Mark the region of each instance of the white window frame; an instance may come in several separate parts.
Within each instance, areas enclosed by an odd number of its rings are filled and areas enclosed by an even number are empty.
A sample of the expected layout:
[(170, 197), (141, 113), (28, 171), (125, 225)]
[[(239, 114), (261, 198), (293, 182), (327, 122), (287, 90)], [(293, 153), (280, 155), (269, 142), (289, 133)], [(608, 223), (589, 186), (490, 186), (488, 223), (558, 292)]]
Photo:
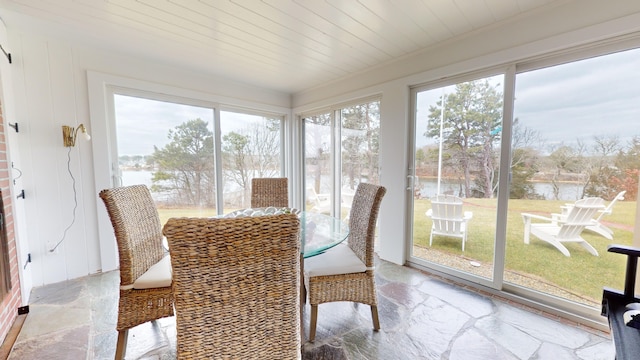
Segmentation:
[[(406, 257), (412, 266), (428, 269), (440, 273), (449, 274), (461, 279), (497, 290), (501, 289), (505, 260), (504, 256), (499, 257), (500, 253), (504, 255), (506, 244), (506, 227), (507, 203), (509, 191), (509, 172), (500, 171), (499, 176), (500, 185), (498, 189), (496, 223), (496, 237), (494, 244), (493, 278), (489, 280), (455, 269), (428, 262), (411, 254), (413, 246), (413, 223), (414, 205), (413, 191), (407, 191), (407, 210), (406, 225), (408, 246), (406, 248)], [(514, 66), (509, 67), (496, 67), (449, 78), (445, 80), (413, 86), (410, 91), (411, 97), (409, 130), (408, 139), (408, 177), (407, 189), (413, 190), (413, 176), (415, 160), (415, 135), (417, 96), (419, 92), (435, 89), (474, 80), (486, 78), (498, 75), (504, 75), (503, 94), (503, 135), (512, 128), (513, 102), (506, 100), (507, 93), (514, 90), (510, 87), (514, 82)], [(510, 149), (511, 136), (501, 136), (500, 169), (509, 169), (511, 160), (511, 150), (504, 151), (506, 145)]]
[(342, 153), (341, 143), (342, 135), (342, 109), (349, 107), (377, 101), (377, 102), (382, 103), (382, 95), (373, 95), (352, 100), (345, 102), (341, 102), (322, 108), (298, 114), (300, 126), (300, 142), (301, 148), (299, 152), (301, 156), (299, 168), (299, 175), (303, 183), (299, 193), (301, 201), (299, 205), (302, 210), (306, 201), (305, 153), (306, 147), (305, 140), (306, 136), (304, 119), (310, 117), (330, 113), (331, 141), (330, 147), (332, 151), (331, 167), (330, 171), (331, 181), (330, 195), (332, 207), (331, 208), (331, 216), (341, 213), (341, 202), (336, 199), (341, 199), (342, 193), (341, 175), (337, 176), (342, 168), (342, 160), (341, 156), (334, 156)]
[[(237, 112), (244, 112), (282, 119), (282, 171), (283, 176), (291, 176), (292, 158), (286, 155), (291, 152), (291, 132), (290, 109), (224, 97), (196, 91), (98, 72), (88, 71), (87, 73), (93, 156), (95, 187), (97, 191), (119, 185), (114, 106), (114, 94), (139, 97), (149, 99), (210, 108), (214, 111), (215, 136), (219, 137), (219, 122), (221, 109)], [(107, 213), (103, 206), (98, 206), (98, 233), (102, 271), (116, 270), (119, 266), (117, 248), (113, 235), (113, 230)], [(221, 181), (221, 162), (216, 158), (216, 181)], [(222, 211), (222, 197), (219, 192), (217, 207), (219, 212)], [(216, 148), (219, 154), (220, 140), (216, 139)], [(217, 191), (222, 191), (222, 187), (217, 187)]]

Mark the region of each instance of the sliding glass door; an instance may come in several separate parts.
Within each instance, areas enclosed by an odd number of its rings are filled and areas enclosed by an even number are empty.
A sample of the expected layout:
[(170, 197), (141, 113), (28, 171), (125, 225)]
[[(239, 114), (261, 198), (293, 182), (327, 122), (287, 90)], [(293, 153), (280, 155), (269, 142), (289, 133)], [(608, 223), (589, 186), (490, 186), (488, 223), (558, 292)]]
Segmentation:
[[(512, 152), (513, 158), (504, 281), (518, 289), (529, 289), (536, 296), (543, 294), (596, 309), (600, 306), (603, 286), (622, 289), (625, 260), (623, 256), (606, 252), (611, 243), (631, 245), (635, 220), (640, 155), (640, 50), (636, 49), (552, 66), (525, 68), (516, 75)], [(599, 198), (602, 206), (586, 220), (588, 224), (577, 237), (565, 234), (579, 218), (576, 202), (585, 198)], [(590, 252), (587, 245), (592, 246), (597, 253)], [(531, 224), (523, 229), (524, 220)], [(529, 237), (529, 244), (524, 242), (525, 235)]]
[(493, 278), (498, 181), (499, 173), (499, 154), (502, 125), (503, 92), (503, 74), (438, 87), (414, 89), (415, 115), (413, 170), (409, 180), (413, 202), (413, 237), (411, 253), (416, 260), (430, 263), (443, 270), (452, 270), (488, 280)]
[[(579, 314), (598, 319), (603, 286), (623, 289), (626, 257), (606, 252), (610, 243), (640, 246), (633, 238), (633, 229), (638, 220), (636, 204), (640, 171), (640, 127), (636, 124), (640, 118), (640, 49), (601, 54), (576, 52), (574, 62), (566, 56), (512, 65), (505, 75), (414, 88), (412, 93), (415, 113), (413, 125), (414, 146), (411, 156), (407, 191), (413, 209), (413, 219), (410, 223), (412, 238), (410, 262)], [(462, 203), (462, 211), (434, 215), (441, 194), (459, 197)], [(464, 224), (464, 232), (454, 226), (452, 234), (439, 228), (447, 220)], [(462, 233), (466, 234), (466, 247), (462, 247)], [(503, 109), (513, 109), (512, 113), (502, 114)], [(502, 83), (515, 84), (503, 88)]]

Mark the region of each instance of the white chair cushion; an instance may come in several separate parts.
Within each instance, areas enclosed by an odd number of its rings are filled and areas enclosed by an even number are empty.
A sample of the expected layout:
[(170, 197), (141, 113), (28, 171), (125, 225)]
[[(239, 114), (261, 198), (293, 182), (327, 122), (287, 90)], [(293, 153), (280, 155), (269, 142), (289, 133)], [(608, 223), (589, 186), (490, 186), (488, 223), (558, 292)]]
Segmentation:
[(171, 286), (172, 282), (172, 269), (170, 257), (168, 254), (158, 262), (149, 268), (145, 273), (135, 280), (133, 284), (126, 287), (121, 287), (121, 289), (125, 290), (133, 288), (134, 289), (145, 289), (167, 287)]
[(361, 261), (348, 245), (343, 243), (330, 249), (324, 253), (304, 260), (304, 267), (305, 277), (322, 276), (366, 272), (367, 266)]

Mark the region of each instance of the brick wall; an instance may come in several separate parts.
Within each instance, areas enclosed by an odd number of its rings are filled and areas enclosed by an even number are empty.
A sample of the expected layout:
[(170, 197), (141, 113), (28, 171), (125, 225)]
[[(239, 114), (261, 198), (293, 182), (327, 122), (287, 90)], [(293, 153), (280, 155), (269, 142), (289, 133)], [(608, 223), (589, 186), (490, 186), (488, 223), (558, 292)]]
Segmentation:
[[(14, 228), (13, 201), (10, 190), (11, 180), (10, 167), (7, 158), (7, 150), (6, 135), (1, 106), (0, 107), (0, 187), (4, 204), (5, 220), (9, 253), (9, 257), (11, 277), (11, 289), (9, 294), (2, 299), (0, 306), (0, 344), (4, 340), (9, 330), (13, 324), (17, 316), (17, 310), (21, 303), (21, 298), (18, 267), (19, 263), (17, 253)], [(9, 130), (14, 131), (10, 127)]]

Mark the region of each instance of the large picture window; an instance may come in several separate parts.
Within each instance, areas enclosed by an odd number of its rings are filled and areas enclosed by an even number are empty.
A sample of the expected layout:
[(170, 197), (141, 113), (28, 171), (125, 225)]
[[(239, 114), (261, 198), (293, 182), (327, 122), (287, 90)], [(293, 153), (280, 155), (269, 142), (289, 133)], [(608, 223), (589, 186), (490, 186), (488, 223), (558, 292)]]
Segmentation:
[(210, 216), (250, 206), (251, 179), (255, 177), (280, 177), (283, 172), (282, 155), (282, 117), (250, 114), (232, 111), (219, 111), (213, 107), (199, 106), (169, 101), (114, 94), (115, 126), (117, 136), (118, 174), (122, 185), (145, 184), (150, 188), (163, 221), (174, 216)]
[(226, 111), (221, 111), (221, 143), (224, 207), (226, 212), (237, 209), (250, 207), (251, 183), (252, 178), (279, 177), (283, 174), (281, 135), (282, 131), (282, 118), (263, 116)]
[[(143, 184), (149, 186), (163, 224), (169, 217), (204, 217), (220, 215), (250, 206), (251, 179), (255, 177), (276, 177), (291, 176), (290, 163), (285, 163), (284, 144), (287, 114), (291, 111), (287, 108), (245, 101), (138, 80), (89, 71), (87, 75), (89, 88), (95, 184), (97, 189), (136, 184)], [(113, 230), (106, 212), (99, 211), (98, 219), (100, 255), (103, 270), (115, 269), (118, 265), (116, 248), (113, 241)]]
[(479, 78), (433, 89), (415, 89), (416, 108), (413, 189), (413, 244), (411, 251), (416, 259), (425, 260), (447, 269), (454, 269), (488, 280), (493, 278), (494, 243), (495, 239), (498, 182), (500, 167), (499, 149), (501, 137), (504, 75)]
[[(639, 170), (640, 132), (637, 122), (640, 117), (640, 48), (553, 66), (519, 72), (516, 77), (512, 155), (511, 199), (509, 209), (505, 271), (505, 282), (597, 309), (600, 305), (603, 286), (623, 289), (623, 277), (626, 258), (606, 251), (611, 243), (631, 245), (635, 220)], [(596, 199), (598, 208), (589, 216), (589, 209), (578, 207), (584, 198)], [(522, 238), (526, 236), (530, 239), (527, 245)], [(577, 227), (578, 234), (569, 231)], [(582, 229), (581, 222), (588, 224)]]

